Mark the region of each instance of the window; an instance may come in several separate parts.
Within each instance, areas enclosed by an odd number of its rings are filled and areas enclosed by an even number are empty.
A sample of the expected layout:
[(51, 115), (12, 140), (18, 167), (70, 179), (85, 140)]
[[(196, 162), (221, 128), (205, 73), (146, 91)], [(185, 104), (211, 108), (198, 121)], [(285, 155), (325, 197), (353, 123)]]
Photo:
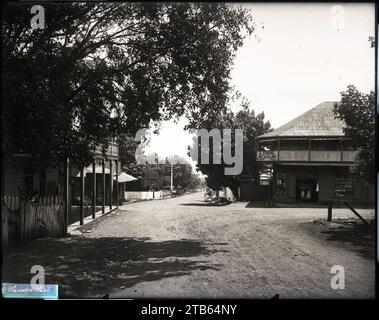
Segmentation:
[(280, 150), (308, 150), (309, 147), (308, 140), (281, 140), (280, 143)]
[(276, 175), (275, 188), (275, 193), (278, 194), (284, 194), (286, 193), (286, 189), (287, 179), (286, 174), (279, 173)]
[(339, 151), (341, 148), (340, 141), (338, 140), (312, 140), (311, 143), (311, 150), (320, 151)]
[(349, 198), (353, 197), (354, 191), (354, 186), (353, 179), (345, 176), (337, 176), (336, 179), (334, 191), (336, 198)]

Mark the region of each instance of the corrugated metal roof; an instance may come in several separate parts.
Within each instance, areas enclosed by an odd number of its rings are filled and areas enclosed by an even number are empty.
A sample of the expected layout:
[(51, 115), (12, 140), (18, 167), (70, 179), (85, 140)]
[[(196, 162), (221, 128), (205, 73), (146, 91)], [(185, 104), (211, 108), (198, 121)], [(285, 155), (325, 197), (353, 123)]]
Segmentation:
[(277, 137), (316, 136), (344, 136), (343, 129), (345, 125), (344, 121), (335, 118), (334, 109), (334, 102), (323, 102), (289, 122), (270, 132), (258, 137), (260, 139)]

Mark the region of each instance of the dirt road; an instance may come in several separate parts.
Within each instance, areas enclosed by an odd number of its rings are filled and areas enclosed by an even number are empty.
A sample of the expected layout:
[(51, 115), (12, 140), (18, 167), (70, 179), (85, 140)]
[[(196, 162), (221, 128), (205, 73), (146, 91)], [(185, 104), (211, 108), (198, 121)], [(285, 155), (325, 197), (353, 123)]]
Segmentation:
[[(110, 298), (124, 297), (154, 297), (269, 298), (277, 294), (282, 298), (374, 298), (374, 272), (373, 243), (367, 238), (360, 222), (349, 225), (325, 222), (326, 208), (248, 208), (246, 203), (234, 203), (223, 207), (211, 206), (202, 201), (202, 192), (171, 199), (140, 202), (124, 205), (116, 212), (102, 218), (94, 224), (85, 226), (83, 236), (54, 240), (39, 240), (23, 246), (5, 258), (3, 277), (9, 282), (19, 280), (27, 281), (31, 277), (29, 271), (32, 264), (40, 264), (46, 268), (46, 283), (60, 283), (60, 294), (67, 297), (79, 296), (100, 297), (108, 293)], [(344, 290), (333, 290), (330, 285), (332, 275), (330, 271), (333, 265), (344, 266), (346, 282)], [(348, 209), (334, 209), (334, 218), (354, 217)], [(365, 218), (373, 218), (373, 210), (358, 210)]]

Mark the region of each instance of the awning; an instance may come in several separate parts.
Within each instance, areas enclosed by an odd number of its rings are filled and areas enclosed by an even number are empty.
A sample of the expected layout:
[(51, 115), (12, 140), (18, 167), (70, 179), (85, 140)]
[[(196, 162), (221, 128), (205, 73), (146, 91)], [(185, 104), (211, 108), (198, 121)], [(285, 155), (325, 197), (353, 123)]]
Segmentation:
[[(127, 182), (138, 180), (138, 178), (136, 178), (124, 172), (121, 172), (118, 176), (118, 183)], [(90, 166), (84, 169), (84, 175), (86, 176), (87, 173), (93, 174), (92, 166)], [(102, 174), (102, 166), (96, 166), (95, 169), (96, 174)], [(109, 168), (105, 168), (105, 174), (110, 174), (110, 170)], [(80, 171), (76, 176), (76, 177), (80, 177)], [(113, 179), (114, 180), (116, 180), (116, 175), (114, 174)], [(115, 173), (115, 169), (113, 169), (113, 172)]]
[[(95, 166), (95, 173), (98, 174), (102, 174), (102, 166)], [(94, 167), (90, 166), (85, 169), (85, 171), (88, 173), (93, 173), (93, 168)], [(109, 168), (105, 168), (105, 174), (109, 174), (110, 173), (110, 169)]]
[[(121, 172), (118, 176), (118, 182), (120, 183), (124, 182), (128, 182), (138, 180), (138, 179), (124, 172)], [(113, 179), (116, 180), (116, 176), (114, 176)]]
[[(92, 174), (93, 172), (92, 166), (91, 166), (84, 168), (84, 177), (88, 173)], [(102, 166), (96, 166), (95, 169), (96, 174), (102, 174)], [(106, 167), (104, 173), (106, 174), (110, 174), (110, 169)], [(74, 176), (76, 177), (80, 177), (80, 171)]]

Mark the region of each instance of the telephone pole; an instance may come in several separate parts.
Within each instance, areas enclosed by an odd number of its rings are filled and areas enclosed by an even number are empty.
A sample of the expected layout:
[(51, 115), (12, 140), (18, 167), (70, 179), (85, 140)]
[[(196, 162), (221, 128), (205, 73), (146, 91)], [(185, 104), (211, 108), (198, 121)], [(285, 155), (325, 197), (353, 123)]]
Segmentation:
[(170, 168), (171, 166), (171, 187), (170, 185), (171, 193), (171, 198), (173, 195), (173, 164), (172, 162)]

